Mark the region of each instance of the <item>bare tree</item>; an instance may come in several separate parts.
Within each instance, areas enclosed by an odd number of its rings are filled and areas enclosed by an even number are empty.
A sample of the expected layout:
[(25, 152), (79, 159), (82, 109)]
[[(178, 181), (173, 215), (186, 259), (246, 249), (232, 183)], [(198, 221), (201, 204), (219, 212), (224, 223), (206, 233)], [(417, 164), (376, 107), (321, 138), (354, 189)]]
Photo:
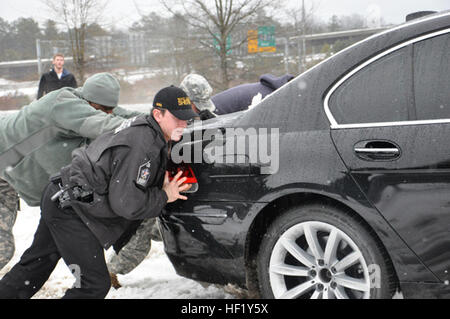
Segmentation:
[[(270, 0), (169, 0), (160, 0), (169, 12), (182, 19), (187, 18), (186, 22), (195, 28), (199, 29), (208, 34), (216, 41), (218, 50), (216, 50), (220, 63), (220, 72), (222, 88), (224, 89), (228, 88), (230, 79), (229, 76), (229, 66), (227, 56), (228, 51), (231, 49), (227, 44), (228, 38), (238, 25), (245, 24), (255, 17), (258, 11), (270, 5), (274, 1)], [(183, 10), (183, 15), (176, 11), (177, 7)], [(247, 40), (243, 39), (237, 45), (241, 44)]]
[(41, 0), (55, 15), (54, 19), (66, 26), (69, 37), (73, 59), (73, 62), (79, 82), (84, 83), (86, 67), (86, 53), (85, 46), (87, 35), (87, 31), (88, 25), (97, 22), (100, 16), (107, 4), (107, 0)]

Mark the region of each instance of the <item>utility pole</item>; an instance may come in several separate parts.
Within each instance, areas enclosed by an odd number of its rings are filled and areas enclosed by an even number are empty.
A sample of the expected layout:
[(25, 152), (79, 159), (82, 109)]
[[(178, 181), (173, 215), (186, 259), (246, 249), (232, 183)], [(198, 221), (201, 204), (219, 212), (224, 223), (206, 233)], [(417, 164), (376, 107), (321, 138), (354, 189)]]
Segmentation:
[(302, 41), (302, 56), (301, 67), (301, 71), (300, 73), (305, 71), (306, 67), (306, 41), (305, 37), (306, 33), (306, 21), (305, 6), (305, 2), (306, 1), (302, 0), (302, 36), (303, 34)]
[(42, 75), (42, 69), (41, 52), (41, 44), (40, 39), (36, 39), (36, 48), (37, 58), (37, 62), (39, 77)]
[(284, 58), (285, 74), (288, 74), (289, 72), (289, 65), (288, 67), (289, 59), (289, 38), (285, 37), (281, 38), (277, 38), (277, 40), (282, 40), (284, 43)]

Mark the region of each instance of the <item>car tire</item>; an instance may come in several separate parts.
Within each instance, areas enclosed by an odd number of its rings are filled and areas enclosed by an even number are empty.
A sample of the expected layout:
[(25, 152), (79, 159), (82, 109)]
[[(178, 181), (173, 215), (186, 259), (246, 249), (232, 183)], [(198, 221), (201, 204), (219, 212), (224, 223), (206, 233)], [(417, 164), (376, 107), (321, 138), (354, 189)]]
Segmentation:
[(388, 257), (383, 255), (383, 250), (363, 223), (349, 214), (334, 207), (318, 204), (305, 205), (287, 210), (271, 224), (261, 243), (257, 258), (257, 269), (260, 295), (263, 298), (338, 299), (392, 298), (395, 288), (392, 269)]

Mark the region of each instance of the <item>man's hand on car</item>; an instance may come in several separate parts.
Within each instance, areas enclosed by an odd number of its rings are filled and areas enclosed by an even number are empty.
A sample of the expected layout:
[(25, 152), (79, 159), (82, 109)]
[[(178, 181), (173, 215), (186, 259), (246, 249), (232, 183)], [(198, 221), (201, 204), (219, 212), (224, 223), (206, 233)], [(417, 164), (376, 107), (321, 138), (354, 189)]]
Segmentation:
[(171, 203), (174, 202), (179, 199), (185, 200), (189, 199), (186, 196), (179, 194), (190, 189), (192, 185), (190, 184), (183, 184), (186, 180), (188, 178), (184, 177), (180, 179), (179, 179), (183, 173), (183, 171), (179, 171), (175, 176), (171, 182), (169, 179), (169, 174), (170, 173), (166, 172), (165, 177), (163, 188), (167, 195), (168, 199), (167, 203)]

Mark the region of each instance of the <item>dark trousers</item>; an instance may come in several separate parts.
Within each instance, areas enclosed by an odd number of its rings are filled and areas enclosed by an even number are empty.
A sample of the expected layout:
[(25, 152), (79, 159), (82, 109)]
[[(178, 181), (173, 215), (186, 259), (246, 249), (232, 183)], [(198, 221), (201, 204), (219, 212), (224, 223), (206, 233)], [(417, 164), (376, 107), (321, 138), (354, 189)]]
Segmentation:
[(25, 251), (20, 260), (0, 281), (0, 298), (4, 299), (21, 298), (19, 299), (31, 298), (45, 284), (61, 257), (69, 267), (76, 278), (75, 286), (66, 291), (64, 298), (105, 298), (110, 288), (110, 279), (104, 256), (104, 251), (98, 240), (77, 215), (72, 208), (61, 209), (49, 198), (58, 191), (58, 187), (51, 183), (44, 193), (41, 203), (41, 218), (31, 246)]

